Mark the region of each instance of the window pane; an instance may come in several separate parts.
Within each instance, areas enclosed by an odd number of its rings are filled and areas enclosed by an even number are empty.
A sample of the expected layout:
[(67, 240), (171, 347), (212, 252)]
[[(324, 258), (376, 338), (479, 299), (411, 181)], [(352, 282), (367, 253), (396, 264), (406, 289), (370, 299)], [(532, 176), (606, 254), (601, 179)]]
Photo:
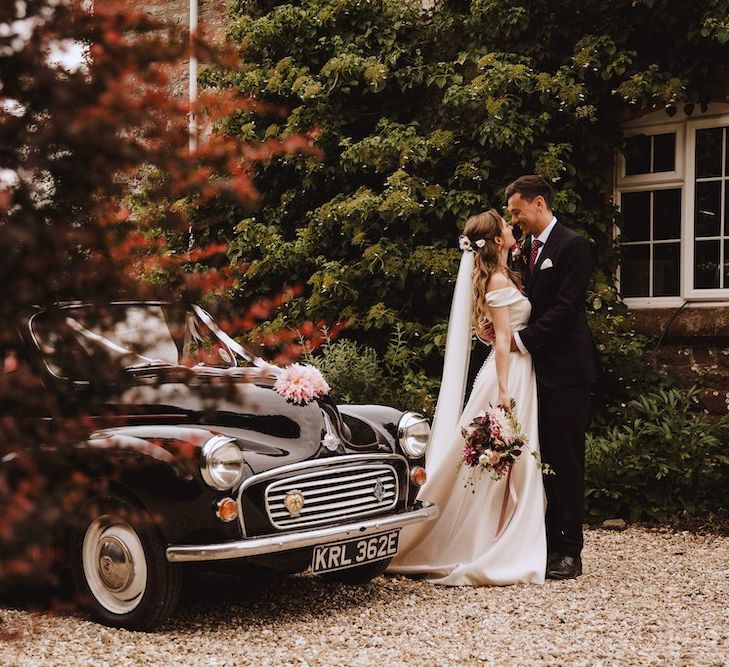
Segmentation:
[(653, 296), (675, 296), (679, 295), (680, 272), (680, 243), (673, 243), (669, 244), (655, 244), (653, 247), (654, 256), (653, 267)]
[(729, 240), (724, 240), (724, 253), (723, 276), (723, 288), (729, 288)]
[(695, 246), (694, 269), (694, 287), (697, 289), (710, 289), (719, 287), (719, 241), (696, 241)]
[(669, 190), (659, 190), (654, 192), (653, 215), (653, 227), (654, 239), (680, 239), (681, 217), (681, 193), (680, 189), (671, 189)]
[(620, 279), (622, 296), (626, 297), (649, 296), (650, 245), (646, 244), (645, 245), (629, 246), (623, 246), (623, 258), (621, 264), (621, 270)]
[(700, 178), (717, 176), (721, 176), (722, 157), (721, 153), (723, 128), (710, 128), (696, 131), (696, 177)]
[(721, 196), (721, 181), (715, 181), (713, 182), (706, 182), (696, 183), (696, 204), (695, 233), (696, 237), (716, 236), (720, 234)]
[[(729, 180), (724, 182), (724, 235), (729, 237)], [(729, 144), (729, 140), (727, 143)]]
[(675, 167), (675, 133), (668, 133), (654, 136), (654, 149), (653, 172), (658, 172), (673, 171)]
[(624, 153), (626, 165), (626, 175), (630, 175), (641, 174), (650, 172), (650, 161), (651, 141), (650, 136), (642, 135), (626, 139)]
[(621, 208), (624, 222), (622, 233), (624, 241), (645, 241), (650, 239), (650, 192), (637, 192), (635, 193), (624, 193), (621, 198)]

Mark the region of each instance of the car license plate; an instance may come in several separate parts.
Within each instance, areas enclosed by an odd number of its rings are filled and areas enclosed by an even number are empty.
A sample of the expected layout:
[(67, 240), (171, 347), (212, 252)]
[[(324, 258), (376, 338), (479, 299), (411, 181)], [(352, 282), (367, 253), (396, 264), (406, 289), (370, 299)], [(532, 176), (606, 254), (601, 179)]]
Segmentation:
[(384, 533), (317, 546), (314, 550), (312, 564), (312, 572), (318, 573), (355, 567), (361, 564), (390, 558), (397, 553), (399, 536), (399, 529)]

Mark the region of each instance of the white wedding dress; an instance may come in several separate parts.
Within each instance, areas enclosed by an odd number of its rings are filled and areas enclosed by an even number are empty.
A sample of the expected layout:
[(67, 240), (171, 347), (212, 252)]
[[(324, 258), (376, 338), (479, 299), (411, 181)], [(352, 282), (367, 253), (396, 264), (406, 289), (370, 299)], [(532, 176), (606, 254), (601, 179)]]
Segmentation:
[[(468, 425), (478, 413), (498, 401), (498, 387), (494, 352), (492, 352), (477, 375), (469, 400), (460, 417), (457, 432), (430, 444), (426, 461), (427, 481), (417, 497), (438, 504), (441, 512), (436, 520), (403, 529), (400, 539), (400, 550), (388, 569), (392, 573), (423, 575), (433, 583), (445, 585), (505, 585), (523, 582), (543, 583), (546, 569), (545, 496), (541, 471), (534, 456), (524, 450), (513, 466), (509, 476), (495, 482), (484, 472), (473, 485), (469, 483), (473, 470), (467, 466), (457, 467), (464, 444), (459, 427)], [(516, 402), (515, 412), (531, 450), (539, 452), (536, 381), (531, 356), (512, 351), (509, 359), (508, 390)], [(486, 300), (490, 307), (508, 306), (512, 331), (526, 327), (531, 310), (530, 301), (515, 287), (511, 286), (487, 293)]]

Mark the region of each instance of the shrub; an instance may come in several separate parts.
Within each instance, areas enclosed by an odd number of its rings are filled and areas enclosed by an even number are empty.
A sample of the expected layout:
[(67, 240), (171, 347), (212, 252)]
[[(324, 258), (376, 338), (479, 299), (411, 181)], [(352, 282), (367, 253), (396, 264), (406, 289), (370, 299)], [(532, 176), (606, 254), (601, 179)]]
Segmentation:
[(698, 389), (682, 390), (673, 388), (657, 390), (626, 402), (620, 424), (609, 427), (598, 433), (588, 434), (586, 445), (586, 492), (589, 515), (593, 518), (620, 516), (629, 520), (670, 521), (682, 520), (727, 509), (726, 490), (729, 486), (729, 418), (716, 419), (696, 412)]
[(319, 354), (306, 353), (302, 360), (319, 368), (330, 386), (333, 401), (346, 403), (376, 403), (383, 381), (383, 376), (375, 350), (364, 345), (358, 345), (355, 341), (343, 338), (336, 341), (328, 339), (323, 345)]
[(438, 382), (428, 377), (418, 362), (418, 356), (409, 344), (402, 327), (397, 325), (383, 355), (378, 355), (376, 349), (344, 337), (333, 342), (329, 337), (316, 353), (309, 352), (304, 355), (303, 360), (316, 366), (320, 369), (331, 387), (331, 395), (335, 401), (345, 403), (368, 403), (389, 405), (402, 409), (412, 409), (429, 416), (433, 414), (434, 406), (432, 395)]
[(588, 294), (588, 307), (587, 312), (591, 331), (595, 340), (601, 366), (596, 387), (595, 410), (593, 430), (624, 423), (624, 407), (627, 402), (657, 389), (667, 387), (670, 383), (667, 376), (653, 367), (647, 360), (648, 352), (654, 341), (650, 338), (633, 331), (626, 306), (620, 302), (614, 291), (597, 281)]

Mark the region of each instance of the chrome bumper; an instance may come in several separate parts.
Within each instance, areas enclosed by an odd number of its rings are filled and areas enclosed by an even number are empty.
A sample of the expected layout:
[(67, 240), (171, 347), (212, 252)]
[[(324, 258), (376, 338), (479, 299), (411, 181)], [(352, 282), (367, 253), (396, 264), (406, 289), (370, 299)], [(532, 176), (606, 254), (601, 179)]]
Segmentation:
[(205, 545), (175, 545), (167, 547), (166, 556), (169, 563), (225, 560), (279, 552), (318, 545), (329, 542), (366, 535), (434, 519), (439, 515), (438, 507), (430, 503), (423, 503), (420, 508), (395, 514), (333, 527), (307, 530), (281, 534), (243, 539), (239, 541)]

